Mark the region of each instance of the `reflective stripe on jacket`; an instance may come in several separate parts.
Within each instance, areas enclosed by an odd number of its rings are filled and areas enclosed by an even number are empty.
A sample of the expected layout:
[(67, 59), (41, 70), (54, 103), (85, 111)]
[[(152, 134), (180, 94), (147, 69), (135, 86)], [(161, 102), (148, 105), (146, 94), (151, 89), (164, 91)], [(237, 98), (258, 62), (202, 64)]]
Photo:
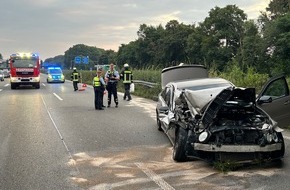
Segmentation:
[(128, 70), (125, 70), (124, 73), (123, 83), (131, 83), (132, 75), (132, 71)]
[(79, 73), (77, 72), (73, 72), (72, 75), (72, 80), (74, 81), (78, 81), (79, 79)]

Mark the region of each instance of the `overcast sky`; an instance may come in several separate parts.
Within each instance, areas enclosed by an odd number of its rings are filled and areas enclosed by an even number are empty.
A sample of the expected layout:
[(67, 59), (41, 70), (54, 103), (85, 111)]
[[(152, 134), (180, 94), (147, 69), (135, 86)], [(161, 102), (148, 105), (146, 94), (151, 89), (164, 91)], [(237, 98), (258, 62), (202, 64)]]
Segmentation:
[(185, 24), (192, 24), (204, 21), (210, 10), (216, 6), (222, 8), (228, 5), (236, 5), (248, 15), (248, 19), (257, 19), (260, 14), (268, 5), (270, 0), (0, 0), (1, 11), (0, 16), (0, 52), (6, 60), (10, 54), (17, 52), (38, 52), (43, 60), (52, 57), (59, 55), (64, 55), (64, 52), (74, 45), (79, 44), (83, 44), (108, 50), (111, 49), (117, 51), (121, 44), (126, 44), (137, 39), (137, 32), (141, 24), (144, 24), (156, 26), (160, 24), (164, 26), (169, 21), (173, 19)]

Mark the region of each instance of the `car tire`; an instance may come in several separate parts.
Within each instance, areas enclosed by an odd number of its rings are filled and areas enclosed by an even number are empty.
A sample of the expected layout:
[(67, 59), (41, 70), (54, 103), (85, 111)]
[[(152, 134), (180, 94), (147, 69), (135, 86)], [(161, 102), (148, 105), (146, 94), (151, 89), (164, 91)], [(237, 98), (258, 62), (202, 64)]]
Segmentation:
[(160, 122), (158, 113), (156, 110), (156, 117), (157, 127), (159, 131), (163, 131), (162, 127), (161, 126), (161, 122)]
[(16, 89), (16, 84), (12, 83), (11, 84), (11, 89)]
[(182, 128), (178, 127), (180, 128), (177, 129), (176, 136), (173, 148), (173, 160), (177, 162), (183, 162), (187, 161), (186, 151), (185, 149), (187, 138), (187, 131)]
[(33, 86), (37, 89), (40, 89), (40, 83), (38, 83)]

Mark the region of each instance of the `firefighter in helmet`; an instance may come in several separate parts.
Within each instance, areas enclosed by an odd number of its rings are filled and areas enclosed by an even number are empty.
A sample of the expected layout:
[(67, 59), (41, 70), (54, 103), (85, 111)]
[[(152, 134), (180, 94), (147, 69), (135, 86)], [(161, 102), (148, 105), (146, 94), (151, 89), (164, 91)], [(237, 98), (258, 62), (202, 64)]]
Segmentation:
[(78, 82), (79, 84), (80, 75), (75, 66), (73, 69), (73, 71), (71, 75), (71, 80), (73, 81), (73, 85), (74, 91), (77, 91), (78, 89)]
[(126, 63), (125, 65), (124, 63), (124, 67), (120, 75), (120, 78), (123, 80), (124, 88), (125, 91), (123, 99), (126, 100), (127, 97), (127, 101), (133, 100), (132, 99), (130, 92), (130, 87), (132, 82), (133, 84), (133, 74), (129, 67), (130, 66)]

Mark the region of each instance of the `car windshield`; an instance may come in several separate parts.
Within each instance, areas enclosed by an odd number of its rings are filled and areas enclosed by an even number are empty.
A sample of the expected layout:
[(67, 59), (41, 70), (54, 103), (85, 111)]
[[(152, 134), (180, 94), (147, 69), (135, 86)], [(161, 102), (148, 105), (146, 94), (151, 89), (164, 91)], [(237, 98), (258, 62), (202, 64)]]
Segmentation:
[(13, 63), (13, 66), (16, 68), (31, 68), (36, 66), (37, 62), (37, 60), (29, 59), (15, 59)]
[(49, 69), (48, 72), (50, 74), (62, 74), (62, 70), (60, 69)]

